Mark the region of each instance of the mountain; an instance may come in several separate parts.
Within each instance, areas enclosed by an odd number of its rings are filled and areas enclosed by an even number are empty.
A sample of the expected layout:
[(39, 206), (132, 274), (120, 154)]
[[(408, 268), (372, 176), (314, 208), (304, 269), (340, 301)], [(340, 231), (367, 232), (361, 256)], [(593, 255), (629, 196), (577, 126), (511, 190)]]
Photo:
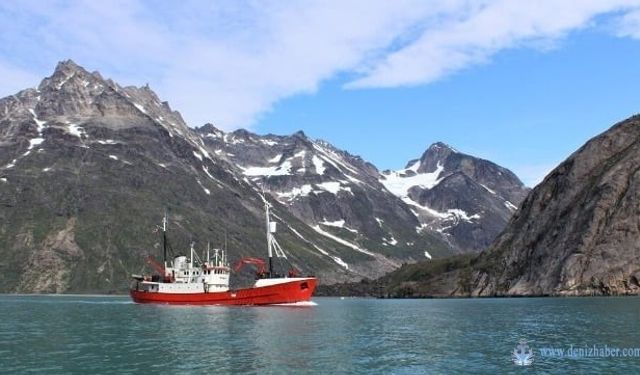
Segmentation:
[(473, 283), (473, 295), (583, 295), (640, 294), (640, 116), (634, 116), (615, 125), (607, 131), (589, 141), (555, 169), (530, 193), (503, 233), (492, 246), (477, 262)]
[(514, 173), (489, 161), (464, 154), (441, 142), (431, 145), (419, 159), (409, 161), (404, 169), (396, 171), (384, 171), (380, 177), (380, 182), (389, 190), (409, 205), (419, 219), (423, 228), (441, 233), (456, 252), (477, 252), (482, 250), (492, 242), (503, 229), (526, 195), (528, 190)]
[(236, 167), (238, 174), (246, 181), (262, 188), (300, 220), (304, 222), (318, 234), (338, 241), (359, 252), (382, 254), (392, 262), (381, 259), (378, 267), (387, 272), (399, 267), (401, 263), (425, 259), (425, 251), (431, 256), (442, 256), (450, 253), (450, 248), (438, 233), (422, 232), (418, 219), (409, 207), (391, 193), (378, 181), (379, 173), (375, 166), (324, 141), (310, 139), (302, 131), (289, 136), (259, 135), (243, 130), (226, 133), (208, 124), (196, 130), (202, 137), (211, 153), (227, 161)]
[[(261, 240), (261, 200), (251, 186), (238, 182), (225, 165), (211, 158), (177, 112), (173, 111), (148, 88), (122, 87), (96, 73), (89, 73), (69, 60), (58, 65), (54, 73), (37, 87), (0, 100), (0, 212), (1, 290), (5, 292), (30, 292), (121, 291), (126, 288), (128, 275), (141, 270), (143, 254), (152, 253), (159, 255), (159, 238), (150, 233), (167, 208), (173, 224), (174, 244), (184, 250), (189, 241), (223, 243), (224, 228), (228, 233), (230, 247), (244, 255), (259, 247)], [(301, 249), (292, 256), (294, 262), (310, 249)]]
[[(91, 73), (71, 61), (64, 61), (36, 88), (27, 89), (0, 101), (0, 292), (98, 292), (126, 290), (129, 274), (142, 271), (144, 254), (160, 255), (160, 240), (152, 231), (166, 210), (169, 214), (174, 253), (185, 253), (192, 240), (200, 252), (209, 240), (215, 247), (227, 242), (232, 261), (244, 256), (264, 256), (262, 188), (249, 178), (251, 173), (241, 173), (229, 155), (221, 154), (203, 128), (196, 132), (148, 87), (123, 87), (96, 72)], [(319, 192), (318, 204), (327, 206), (323, 212), (322, 224), (309, 225), (297, 217), (305, 218), (282, 197), (272, 200), (276, 221), (280, 222), (278, 237), (292, 264), (305, 273), (314, 273), (325, 283), (379, 276), (430, 251), (435, 257), (451, 253), (445, 243), (430, 235), (410, 234), (418, 224), (411, 212), (390, 202), (374, 207), (368, 198), (341, 209), (354, 211), (354, 218), (369, 214), (368, 223), (356, 226), (349, 218), (342, 223), (330, 206), (334, 196), (365, 197), (358, 186), (343, 186), (341, 181), (320, 178), (314, 188)], [(306, 147), (318, 146), (327, 152), (339, 152), (327, 144), (311, 141), (299, 134), (285, 138)], [(338, 156), (327, 156), (322, 164), (330, 177), (336, 172), (331, 162)], [(268, 186), (283, 188), (273, 180)], [(360, 161), (363, 170), (372, 168)]]
[[(0, 292), (92, 292), (125, 291), (130, 273), (140, 273), (145, 266), (143, 259), (148, 253), (160, 257), (160, 238), (152, 232), (166, 211), (169, 215), (172, 253), (186, 253), (192, 241), (199, 252), (210, 242), (215, 248), (227, 244), (232, 262), (243, 256), (264, 256), (263, 191), (274, 206), (272, 211), (279, 226), (278, 237), (294, 268), (319, 276), (323, 284), (375, 278), (409, 263), (479, 248), (503, 225), (489, 221), (510, 215), (508, 201), (516, 206), (521, 185), (511, 173), (489, 162), (461, 154), (442, 144), (433, 145), (419, 161), (411, 162), (406, 171), (380, 173), (375, 166), (324, 141), (311, 139), (301, 132), (289, 136), (259, 135), (243, 130), (226, 133), (209, 124), (196, 129), (191, 127), (148, 87), (121, 86), (68, 60), (63, 62), (37, 86), (0, 100), (0, 288)], [(390, 180), (412, 181), (405, 196), (395, 194)], [(437, 171), (434, 184), (414, 183), (409, 175), (432, 176)], [(240, 282), (250, 281), (249, 271), (239, 276)]]
[(465, 296), (614, 295), (640, 295), (640, 116), (636, 115), (615, 125), (610, 129), (590, 140), (556, 168), (530, 192), (503, 232), (489, 248), (476, 256), (469, 254), (404, 265), (397, 270), (376, 280), (336, 285), (318, 289), (320, 294), (381, 295), (399, 297), (414, 296)]

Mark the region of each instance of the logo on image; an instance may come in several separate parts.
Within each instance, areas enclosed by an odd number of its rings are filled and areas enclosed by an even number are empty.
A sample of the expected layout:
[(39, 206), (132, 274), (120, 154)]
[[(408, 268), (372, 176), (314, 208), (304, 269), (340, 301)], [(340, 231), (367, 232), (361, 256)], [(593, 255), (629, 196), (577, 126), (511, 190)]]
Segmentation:
[(514, 364), (521, 366), (528, 366), (532, 364), (534, 359), (533, 350), (529, 346), (525, 340), (520, 340), (518, 344), (514, 349), (512, 353), (512, 360)]

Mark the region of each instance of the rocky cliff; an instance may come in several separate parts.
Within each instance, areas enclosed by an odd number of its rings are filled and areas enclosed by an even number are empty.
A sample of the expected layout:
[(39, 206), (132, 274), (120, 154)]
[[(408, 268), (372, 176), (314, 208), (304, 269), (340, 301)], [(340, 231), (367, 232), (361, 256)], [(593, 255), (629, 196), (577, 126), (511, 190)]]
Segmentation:
[(474, 280), (473, 295), (582, 295), (639, 294), (640, 288), (640, 116), (635, 116), (620, 123), (588, 142), (555, 169), (531, 192), (496, 243), (478, 259)]

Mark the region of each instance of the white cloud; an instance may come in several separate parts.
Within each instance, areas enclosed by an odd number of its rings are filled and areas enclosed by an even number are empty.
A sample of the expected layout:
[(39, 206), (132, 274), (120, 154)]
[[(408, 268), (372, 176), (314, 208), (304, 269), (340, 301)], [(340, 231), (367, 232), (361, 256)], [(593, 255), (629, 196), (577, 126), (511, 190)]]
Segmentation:
[(640, 10), (636, 10), (627, 13), (621, 16), (616, 22), (617, 30), (616, 35), (623, 37), (631, 37), (636, 39), (640, 39)]
[(246, 1), (228, 2), (188, 1), (184, 3), (133, 1), (94, 1), (50, 2), (32, 1), (0, 2), (0, 73), (3, 78), (2, 94), (24, 82), (21, 87), (34, 86), (33, 77), (51, 69), (57, 60), (71, 58), (93, 70), (98, 70), (122, 83), (142, 85), (147, 82), (194, 126), (210, 121), (226, 129), (251, 126), (278, 101), (297, 94), (315, 92), (322, 82), (343, 72), (355, 78), (345, 86), (355, 88), (388, 87), (425, 84), (479, 63), (488, 62), (495, 53), (508, 48), (546, 45), (577, 29), (587, 27), (600, 14), (618, 11), (626, 28), (623, 36), (636, 36), (637, 15), (628, 9), (640, 1), (607, 0), (557, 1), (489, 1), (441, 0), (355, 1), (259, 2)]
[(440, 22), (426, 26), (420, 37), (412, 43), (386, 56), (366, 71), (364, 76), (348, 84), (352, 88), (385, 87), (425, 84), (439, 79), (446, 75), (474, 64), (486, 62), (493, 55), (502, 50), (527, 45), (535, 46), (544, 45), (564, 36), (569, 32), (587, 26), (594, 17), (605, 13), (623, 10), (632, 5), (640, 5), (637, 0), (592, 0), (570, 1), (547, 0), (529, 1), (499, 0), (485, 3), (473, 2), (474, 6), (468, 5), (469, 10), (445, 15)]
[[(219, 109), (211, 118), (224, 126), (241, 126), (253, 123), (259, 115), (269, 110), (274, 103), (283, 98), (300, 93), (313, 93), (321, 82), (342, 71), (349, 71), (359, 66), (369, 53), (387, 46), (408, 25), (420, 19), (412, 10), (411, 1), (397, 7), (385, 2), (349, 2), (341, 6), (331, 6), (326, 2), (309, 2), (302, 4), (291, 4), (262, 8), (257, 16), (249, 20), (252, 35), (247, 35), (247, 31), (231, 29), (221, 37), (201, 36), (185, 42), (181, 53), (176, 57), (178, 61), (167, 74), (165, 81), (167, 92), (175, 90), (182, 92), (195, 86), (202, 95), (177, 98), (175, 106), (189, 110), (214, 106)], [(424, 5), (413, 2), (419, 12), (426, 12)]]

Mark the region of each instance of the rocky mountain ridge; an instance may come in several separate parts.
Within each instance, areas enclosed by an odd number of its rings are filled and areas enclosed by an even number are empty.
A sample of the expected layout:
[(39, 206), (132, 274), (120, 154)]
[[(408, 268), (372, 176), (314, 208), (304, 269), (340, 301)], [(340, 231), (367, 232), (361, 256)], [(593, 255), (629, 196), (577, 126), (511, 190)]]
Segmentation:
[(129, 273), (141, 272), (143, 255), (158, 252), (159, 240), (149, 233), (166, 209), (172, 219), (176, 248), (185, 248), (193, 239), (202, 247), (206, 241), (221, 245), (227, 237), (232, 259), (247, 255), (262, 256), (264, 245), (262, 229), (262, 202), (259, 195), (264, 188), (272, 198), (276, 220), (280, 222), (279, 238), (295, 267), (317, 274), (325, 284), (383, 275), (404, 263), (461, 252), (462, 247), (452, 245), (451, 236), (426, 227), (416, 210), (386, 188), (376, 167), (325, 142), (310, 139), (300, 132), (290, 136), (259, 136), (243, 130), (225, 134), (211, 125), (193, 129), (186, 125), (180, 114), (161, 101), (149, 87), (122, 87), (96, 72), (90, 73), (70, 60), (60, 63), (53, 74), (35, 87), (0, 100), (0, 234), (2, 291), (17, 292), (124, 291)]
[(458, 249), (458, 252), (480, 251), (490, 244), (501, 231), (526, 195), (528, 190), (512, 172), (489, 161), (464, 154), (443, 143), (439, 142), (430, 146), (420, 158), (410, 161), (404, 169), (397, 171), (383, 171), (379, 180), (390, 191), (402, 199), (419, 218), (424, 228), (443, 234), (452, 247)]
[(621, 122), (590, 140), (545, 177), (527, 196), (502, 233), (490, 247), (478, 255), (469, 254), (404, 265), (399, 269), (374, 281), (341, 284), (318, 290), (326, 295), (372, 295), (396, 297), (469, 296), (581, 296), (604, 295), (640, 295), (640, 185), (640, 116), (636, 115)]

